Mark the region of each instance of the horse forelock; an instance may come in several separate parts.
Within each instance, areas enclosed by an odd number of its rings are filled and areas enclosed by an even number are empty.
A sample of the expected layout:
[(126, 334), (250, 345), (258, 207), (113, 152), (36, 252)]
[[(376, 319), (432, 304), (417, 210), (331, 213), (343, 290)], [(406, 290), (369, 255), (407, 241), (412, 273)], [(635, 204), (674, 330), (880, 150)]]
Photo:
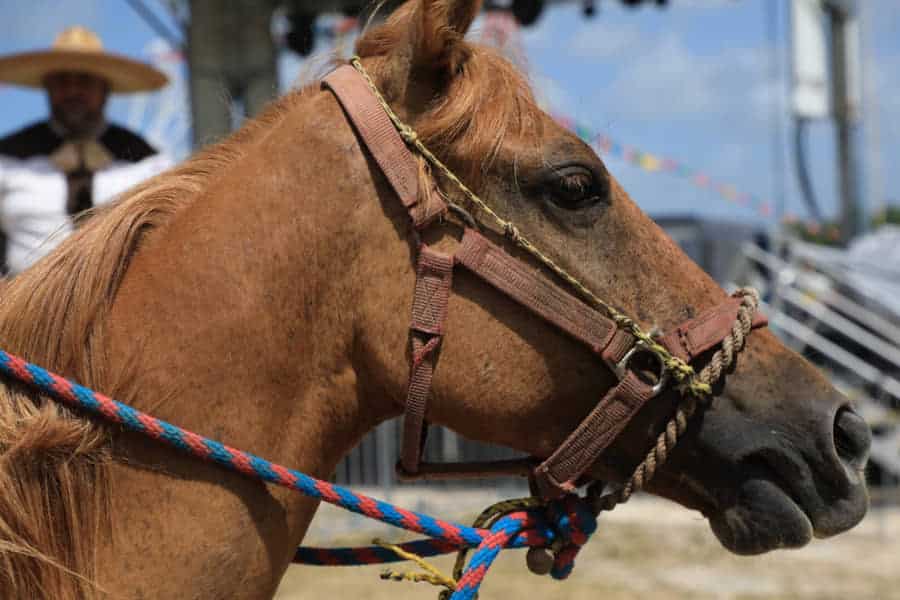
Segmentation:
[[(524, 139), (540, 139), (546, 115), (537, 103), (529, 83), (524, 75), (495, 49), (465, 40), (453, 38), (453, 57), (449, 68), (453, 75), (445, 82), (446, 88), (437, 93), (415, 122), (416, 133), (426, 146), (447, 160), (471, 186), (477, 186), (491, 163), (497, 156), (507, 138)], [(357, 43), (356, 50), (359, 57), (373, 59), (371, 67), (376, 80), (389, 95), (396, 82), (390, 82), (392, 77), (408, 77), (409, 73), (395, 63), (409, 58), (397, 49), (408, 42), (411, 2), (407, 10), (400, 8), (388, 22), (366, 33)], [(422, 36), (436, 36), (439, 32), (423, 32)]]
[(471, 185), (478, 185), (482, 176), (497, 156), (507, 139), (540, 139), (545, 115), (536, 103), (530, 86), (524, 76), (494, 49), (468, 44), (471, 50), (456, 76), (450, 81), (446, 93), (442, 94), (417, 125), (417, 131), (425, 143), (435, 151), (450, 157)]

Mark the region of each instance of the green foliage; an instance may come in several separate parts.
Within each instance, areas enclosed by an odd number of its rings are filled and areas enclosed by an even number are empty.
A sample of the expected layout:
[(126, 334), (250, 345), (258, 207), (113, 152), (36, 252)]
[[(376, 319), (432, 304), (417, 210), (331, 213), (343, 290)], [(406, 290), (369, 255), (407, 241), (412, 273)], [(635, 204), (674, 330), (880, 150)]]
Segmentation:
[(807, 222), (794, 218), (789, 218), (784, 220), (784, 227), (798, 238), (806, 242), (829, 246), (840, 246), (840, 230), (836, 222), (830, 221), (821, 224), (817, 223)]
[[(841, 245), (839, 222), (835, 221), (828, 221), (821, 223), (815, 223), (803, 221), (795, 217), (789, 217), (784, 220), (784, 227), (800, 239), (807, 242), (830, 246), (837, 246)], [(887, 204), (873, 214), (870, 223), (870, 230), (874, 230), (886, 224), (900, 225), (900, 204)]]
[(883, 207), (873, 215), (872, 222), (872, 228), (875, 229), (885, 224), (900, 225), (900, 204), (888, 204)]

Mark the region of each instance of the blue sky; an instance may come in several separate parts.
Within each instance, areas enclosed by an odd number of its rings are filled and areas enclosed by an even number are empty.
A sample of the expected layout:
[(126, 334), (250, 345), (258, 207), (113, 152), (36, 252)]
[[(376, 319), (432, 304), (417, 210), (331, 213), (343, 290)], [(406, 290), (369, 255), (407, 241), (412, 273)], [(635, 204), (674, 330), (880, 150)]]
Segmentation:
[[(671, 0), (668, 8), (625, 9), (615, 0), (600, 0), (597, 17), (585, 21), (576, 4), (548, 8), (537, 25), (520, 34), (530, 77), (546, 106), (616, 140), (658, 156), (671, 158), (757, 197), (774, 200), (783, 196), (788, 212), (804, 215), (795, 182), (792, 155), (786, 146), (790, 120), (786, 112), (786, 83), (772, 80), (773, 55), (783, 78), (787, 76), (785, 36), (787, 0)], [(900, 6), (895, 0), (865, 0), (864, 57), (865, 119), (861, 144), (867, 204), (872, 208), (887, 199), (900, 200), (900, 175), (891, 169), (892, 157), (900, 151)], [(0, 54), (43, 47), (64, 27), (77, 22), (98, 31), (108, 49), (147, 59), (161, 45), (155, 33), (121, 0), (0, 0)], [(608, 167), (643, 208), (652, 214), (688, 213), (765, 222), (757, 212), (732, 204), (715, 193), (668, 174), (646, 172), (614, 156), (606, 156)], [(183, 87), (170, 88), (163, 97), (115, 97), (109, 109), (113, 119), (141, 130), (161, 145), (177, 144), (188, 136)], [(810, 135), (810, 164), (815, 187), (826, 215), (835, 213), (834, 132), (828, 123), (816, 123)], [(0, 134), (44, 116), (47, 107), (41, 94), (0, 86)], [(782, 138), (776, 138), (786, 171), (778, 176), (773, 141), (773, 103), (782, 115)], [(768, 40), (766, 3), (778, 7), (779, 35), (774, 51)], [(287, 56), (282, 62), (285, 83), (294, 79), (300, 62)], [(146, 1), (166, 20), (158, 0)], [(177, 73), (181, 64), (168, 61), (165, 66)]]

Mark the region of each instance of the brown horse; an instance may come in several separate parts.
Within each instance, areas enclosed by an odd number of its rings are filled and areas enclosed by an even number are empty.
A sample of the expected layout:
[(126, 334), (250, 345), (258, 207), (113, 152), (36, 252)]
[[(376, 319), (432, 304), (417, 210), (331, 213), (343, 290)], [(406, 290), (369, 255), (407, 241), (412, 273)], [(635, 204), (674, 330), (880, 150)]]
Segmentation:
[[(401, 413), (408, 373), (408, 325), (414, 274), (406, 213), (330, 92), (315, 86), (286, 97), (232, 138), (129, 193), (110, 209), (98, 212), (53, 254), (6, 285), (0, 295), (0, 343), (4, 348), (157, 416), (319, 477), (327, 477), (341, 457), (378, 423)], [(273, 594), (318, 505), (313, 500), (218, 469), (62, 408), (16, 384), (5, 384), (0, 399), (0, 589), (4, 598), (267, 598)], [(632, 202), (589, 148), (538, 109), (522, 77), (496, 54), (462, 40), (481, 3), (474, 0), (413, 0), (358, 42), (358, 54), (393, 107), (468, 184), (595, 292), (647, 327), (664, 329), (722, 301), (726, 294), (683, 254)], [(868, 450), (868, 428), (821, 375), (764, 329), (753, 333), (735, 368), (716, 385), (714, 403), (699, 416), (650, 490), (703, 513), (726, 548), (742, 554), (793, 547), (849, 529), (866, 514), (867, 496), (861, 472)], [(590, 352), (476, 279), (462, 272), (456, 279), (428, 419), (464, 434), (544, 458), (572, 431), (615, 380)], [(669, 392), (650, 402), (591, 470), (592, 477), (620, 482), (642, 457), (679, 399)], [(456, 229), (441, 225), (428, 233), (438, 249), (457, 245)], [(421, 163), (421, 190), (454, 193)]]

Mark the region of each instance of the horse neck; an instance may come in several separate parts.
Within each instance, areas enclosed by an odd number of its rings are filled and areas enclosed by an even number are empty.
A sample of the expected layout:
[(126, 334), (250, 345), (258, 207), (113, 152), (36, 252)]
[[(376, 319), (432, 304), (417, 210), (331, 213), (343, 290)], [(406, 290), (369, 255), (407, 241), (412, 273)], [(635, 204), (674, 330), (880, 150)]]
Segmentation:
[[(363, 156), (332, 97), (314, 91), (296, 101), (279, 122), (227, 170), (210, 179), (209, 187), (163, 229), (151, 233), (133, 260), (119, 290), (106, 327), (105, 352), (129, 381), (120, 392), (145, 411), (194, 431), (318, 477), (328, 477), (341, 457), (376, 423), (396, 411), (386, 393), (369, 402), (370, 386), (361, 380), (354, 330), (358, 310), (361, 234), (393, 236), (395, 247), (406, 248), (399, 234), (382, 214), (373, 226), (358, 214), (372, 211), (378, 194)], [(114, 565), (100, 580), (113, 588), (163, 597), (226, 597), (235, 589), (259, 590), (262, 598), (271, 593), (311, 520), (317, 504), (285, 490), (274, 489), (162, 448), (150, 441), (126, 435), (118, 446), (124, 459), (112, 466), (114, 537), (99, 564)], [(140, 578), (114, 567), (131, 559), (141, 562)]]

